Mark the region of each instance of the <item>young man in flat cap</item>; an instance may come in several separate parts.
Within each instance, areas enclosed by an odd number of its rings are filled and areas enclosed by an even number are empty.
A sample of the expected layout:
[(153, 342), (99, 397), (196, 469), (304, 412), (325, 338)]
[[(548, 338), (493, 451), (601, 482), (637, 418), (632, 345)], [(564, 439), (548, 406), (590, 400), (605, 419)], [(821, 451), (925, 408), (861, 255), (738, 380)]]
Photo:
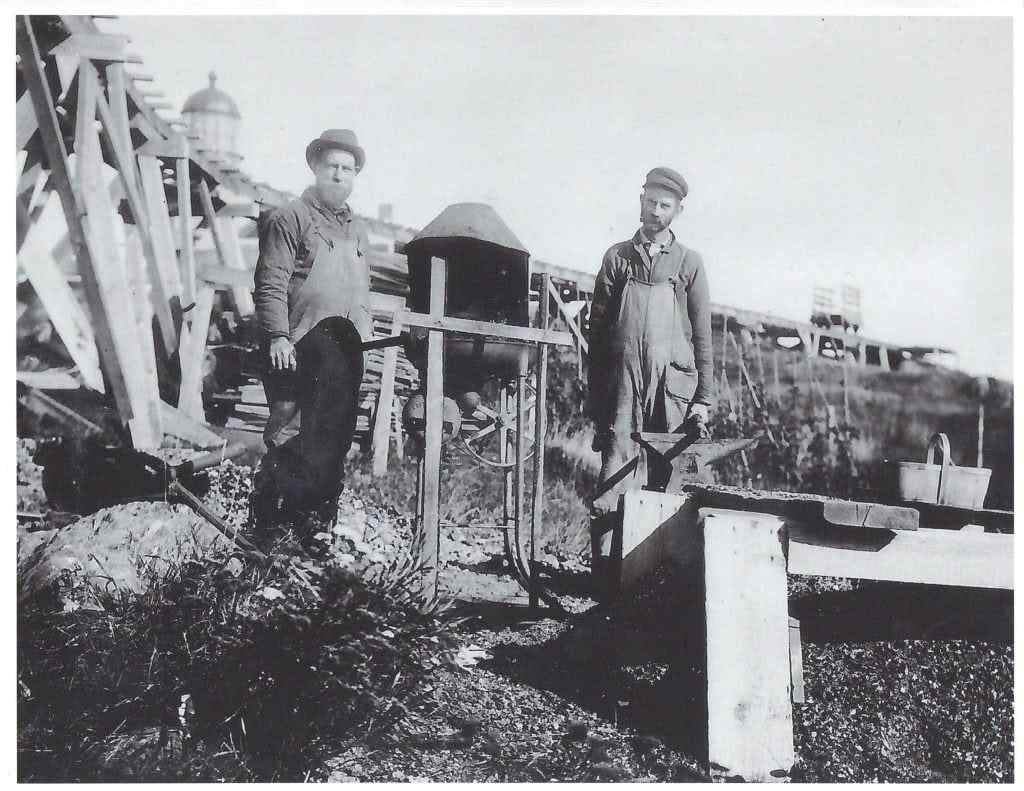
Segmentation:
[[(640, 198), (641, 226), (631, 239), (615, 244), (605, 253), (596, 282), (590, 322), (590, 410), (595, 423), (594, 449), (602, 452), (601, 485), (639, 451), (630, 434), (639, 431), (672, 432), (687, 422), (702, 432), (707, 421), (712, 388), (712, 337), (708, 281), (700, 254), (680, 244), (669, 226), (680, 214), (689, 188), (681, 175), (668, 167), (658, 167), (648, 172)], [(593, 513), (599, 516), (616, 508), (619, 494), (632, 483), (627, 479), (595, 497)]]
[(278, 511), (293, 512), (318, 509), (327, 519), (341, 489), (344, 459), (354, 434), (359, 388), (363, 372), (361, 342), (371, 338), (370, 278), (365, 256), (368, 245), (366, 230), (346, 203), (366, 156), (351, 129), (328, 129), (306, 146), (306, 159), (315, 181), (300, 197), (276, 209), (261, 227), (259, 257), (255, 272), (255, 306), (266, 366), (264, 385), (270, 414), (263, 437), (268, 449), (254, 487), (253, 516), (258, 524), (265, 523)]

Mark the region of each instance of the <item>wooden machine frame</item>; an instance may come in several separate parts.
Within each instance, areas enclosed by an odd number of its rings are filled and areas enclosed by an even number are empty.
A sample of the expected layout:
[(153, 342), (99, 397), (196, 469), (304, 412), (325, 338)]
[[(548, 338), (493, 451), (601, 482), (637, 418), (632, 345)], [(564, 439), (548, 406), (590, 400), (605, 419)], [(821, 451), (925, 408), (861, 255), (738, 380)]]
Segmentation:
[[(469, 525), (504, 529), (512, 572), (528, 590), (531, 609), (536, 608), (542, 595), (535, 571), (535, 538), (542, 524), (544, 465), (544, 439), (546, 431), (545, 397), (547, 381), (547, 346), (552, 345), (573, 345), (570, 333), (550, 330), (548, 302), (549, 276), (545, 273), (540, 305), (540, 329), (444, 316), (447, 263), (444, 258), (432, 257), (430, 263), (430, 294), (428, 315), (405, 310), (396, 313), (396, 325), (428, 329), (425, 392), (425, 446), (418, 477), (417, 524), (423, 538), (422, 558), (430, 573), (427, 590), (436, 594), (438, 586), (440, 543), (440, 483), (443, 416), (443, 337), (445, 333), (470, 334), (508, 343), (522, 344), (527, 355), (534, 346), (535, 360), (534, 379), (536, 394), (533, 469), (534, 490), (529, 533), (529, 564), (521, 562), (518, 538), (526, 523), (526, 433), (523, 429), (527, 423), (526, 391), (530, 375), (523, 366), (517, 379), (516, 394), (517, 422), (515, 468), (505, 476), (504, 519), (501, 525)], [(514, 530), (516, 547), (511, 547), (508, 541), (508, 529)]]

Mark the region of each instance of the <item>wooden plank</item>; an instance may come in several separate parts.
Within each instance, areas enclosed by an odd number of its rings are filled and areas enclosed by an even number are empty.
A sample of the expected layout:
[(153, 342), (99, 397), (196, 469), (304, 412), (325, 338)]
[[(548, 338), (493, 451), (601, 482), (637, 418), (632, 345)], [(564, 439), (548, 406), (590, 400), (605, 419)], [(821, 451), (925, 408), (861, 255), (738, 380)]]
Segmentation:
[(176, 315), (176, 324), (180, 325), (180, 315), (182, 288), (174, 238), (163, 179), (161, 162), (154, 156), (139, 154), (137, 158), (141, 179), (143, 200), (145, 201), (149, 223), (148, 227), (152, 243), (158, 271), (165, 295), (172, 303), (172, 313)]
[[(198, 192), (206, 221), (221, 265), (229, 269), (248, 271), (237, 245), (237, 235), (233, 236), (235, 244), (231, 244), (226, 235), (235, 233), (232, 218), (218, 218), (214, 209), (210, 192), (205, 180), (199, 180)], [(255, 310), (251, 290), (241, 286), (231, 288), (233, 300), (240, 315), (251, 315)]]
[(573, 317), (569, 316), (557, 288), (551, 283), (549, 275), (545, 274), (544, 277), (547, 283), (547, 291), (550, 296), (553, 297), (562, 316), (583, 352), (589, 354), (589, 347), (587, 342)]
[(803, 674), (802, 643), (799, 619), (789, 617), (789, 626), (790, 665), (791, 687), (791, 699), (793, 704), (803, 704), (805, 700), (805, 695)]
[(206, 349), (206, 342), (215, 294), (214, 289), (208, 285), (204, 285), (199, 288), (190, 333), (189, 346), (181, 356), (182, 375), (178, 406), (183, 413), (199, 421), (205, 421), (205, 414), (202, 401), (202, 367)]
[(700, 517), (703, 533), (707, 655), (708, 750), (709, 762), (725, 768), (712, 773), (740, 777), (748, 781), (767, 782), (775, 779), (771, 772), (788, 772), (795, 761), (791, 705), (786, 563), (779, 535), (785, 523), (780, 518), (768, 515), (701, 509)]
[(252, 288), (254, 284), (254, 271), (248, 269), (244, 270), (214, 265), (204, 264), (198, 266), (196, 272), (197, 278), (211, 285), (218, 286), (222, 289), (243, 288)]
[[(425, 386), (425, 443), (423, 463), (423, 495), (422, 534), (424, 542), (421, 556), (426, 567), (433, 569), (429, 576), (428, 593), (436, 593), (439, 573), (440, 474), (443, 413), (443, 332), (432, 329), (428, 334), (427, 371)], [(439, 317), (443, 316), (445, 306), (446, 260), (434, 257), (431, 261), (430, 296), (429, 304), (431, 315)]]
[[(226, 255), (226, 266), (240, 271), (251, 272), (247, 266), (241, 248), (238, 235), (238, 227), (234, 219), (229, 217), (217, 217), (216, 222), (219, 226), (224, 251)], [(254, 297), (251, 288), (241, 287), (235, 287), (231, 291), (237, 314), (241, 317), (253, 315), (255, 311)]]
[(73, 368), (69, 369), (51, 369), (35, 371), (16, 371), (16, 377), (17, 381), (30, 387), (41, 390), (79, 390), (82, 384), (81, 377), (77, 373), (77, 369)]
[(65, 275), (50, 252), (53, 235), (50, 231), (59, 222), (63, 225), (59, 196), (54, 192), (50, 196), (39, 219), (30, 228), (17, 255), (18, 263), (29, 279), (57, 332), (79, 370), (86, 386), (101, 393), (105, 390), (92, 324), (68, 283)]
[(820, 528), (807, 525), (791, 524), (788, 531), (789, 573), (817, 576), (834, 576), (898, 582), (1013, 590), (1013, 535), (922, 528), (916, 531), (862, 531), (846, 528)]
[(145, 422), (144, 434), (155, 447), (159, 447), (163, 437), (162, 417), (159, 406), (161, 402), (153, 328), (153, 310), (147, 295), (149, 287), (146, 273), (147, 269), (138, 228), (124, 226), (125, 243), (124, 252), (129, 289), (132, 295), (130, 301), (134, 313), (135, 331), (138, 342), (142, 374), (140, 378), (145, 395), (134, 409), (135, 413), (134, 422)]
[(512, 340), (533, 343), (545, 343), (564, 346), (570, 346), (573, 342), (571, 333), (538, 329), (442, 316), (437, 317), (404, 310), (399, 315), (399, 319), (404, 325), (484, 336), (490, 338)]
[(204, 423), (196, 420), (166, 402), (161, 402), (160, 405), (165, 436), (173, 437), (187, 442), (200, 449), (218, 448), (223, 447), (227, 444), (226, 440), (215, 433)]
[(130, 58), (126, 52), (128, 37), (124, 35), (75, 32), (52, 49), (50, 54), (54, 56), (74, 56), (93, 60), (106, 61), (128, 62)]
[[(150, 285), (150, 298), (158, 323), (165, 350), (170, 354), (177, 346), (180, 315), (176, 318), (171, 308), (173, 294), (167, 292), (166, 285), (162, 277), (151, 234), (148, 230), (149, 217), (137, 178), (138, 170), (132, 150), (124, 146), (117, 123), (106, 101), (101, 96), (97, 102), (101, 123), (121, 175), (126, 197), (136, 226), (140, 231), (140, 237), (147, 266)], [(89, 65), (88, 70), (95, 70)]]
[(177, 197), (180, 276), (182, 283), (182, 297), (184, 306), (193, 304), (197, 298), (196, 265), (193, 242), (191, 185), (187, 149), (186, 155), (175, 160)]
[(105, 71), (107, 86), (107, 102), (113, 122), (113, 128), (110, 134), (116, 134), (120, 139), (122, 148), (127, 151), (132, 150), (132, 143), (130, 129), (130, 120), (127, 103), (127, 91), (124, 67), (122, 63), (111, 63), (106, 66)]
[(71, 435), (81, 437), (97, 436), (103, 434), (101, 427), (93, 423), (62, 403), (40, 391), (31, 387), (20, 385), (17, 400), (25, 408), (42, 417), (47, 417), (57, 422)]
[[(133, 278), (130, 270), (134, 262), (126, 260), (126, 248), (119, 243), (114, 229), (121, 221), (109, 199), (109, 192), (103, 181), (104, 166), (100, 157), (99, 136), (93, 124), (83, 126), (78, 157), (78, 177), (88, 218), (86, 229), (102, 264), (96, 269), (103, 296), (102, 310), (106, 312), (114, 337), (121, 369), (125, 379), (132, 410), (128, 425), (133, 448), (158, 448), (161, 440), (157, 403), (159, 399), (155, 372), (145, 364), (144, 341), (140, 336), (133, 304)], [(95, 78), (95, 70), (84, 63), (79, 72), (79, 81), (91, 74)]]
[(83, 209), (70, 177), (68, 159), (49, 87), (42, 70), (39, 49), (28, 17), (20, 14), (16, 20), (17, 48), (23, 72), (33, 103), (53, 182), (61, 200), (74, 252), (79, 265), (88, 302), (97, 308), (92, 317), (94, 332), (100, 357), (120, 418), (126, 422), (132, 414), (126, 386), (120, 367), (108, 318), (101, 308), (102, 298), (94, 267), (95, 258), (83, 225)]
[(16, 101), (16, 151), (22, 151), (38, 127), (31, 94), (26, 90)]
[[(619, 575), (617, 579), (608, 580), (610, 590), (630, 591), (667, 562), (681, 569), (689, 568), (701, 556), (702, 544), (697, 526), (695, 502), (692, 496), (648, 491), (636, 489), (623, 492), (621, 513), (614, 529), (621, 531), (621, 536), (604, 543), (611, 558), (610, 573)], [(618, 558), (611, 554), (614, 546)]]
[[(389, 347), (384, 351), (379, 394), (374, 418), (372, 439), (373, 463), (372, 471), (374, 476), (380, 476), (386, 473), (391, 440), (391, 433), (390, 429), (393, 413), (395, 377), (398, 351), (397, 347)], [(397, 320), (392, 322), (391, 337), (396, 337), (401, 334), (402, 326)]]
[(920, 522), (919, 512), (914, 508), (901, 506), (841, 500), (817, 495), (783, 492), (769, 492), (719, 485), (713, 486), (690, 484), (684, 486), (682, 490), (694, 493), (702, 507), (747, 511), (777, 515), (798, 521), (885, 530), (917, 530)]

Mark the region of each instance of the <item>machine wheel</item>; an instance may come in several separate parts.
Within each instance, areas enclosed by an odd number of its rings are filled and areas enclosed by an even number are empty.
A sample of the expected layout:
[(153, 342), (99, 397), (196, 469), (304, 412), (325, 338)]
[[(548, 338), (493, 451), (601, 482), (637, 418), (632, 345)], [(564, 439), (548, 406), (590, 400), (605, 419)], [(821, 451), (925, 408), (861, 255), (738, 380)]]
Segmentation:
[[(510, 470), (514, 468), (518, 426), (516, 382), (489, 382), (482, 395), (491, 396), (488, 400), (492, 406), (479, 405), (472, 415), (464, 415), (462, 425), (457, 444), (465, 453), (478, 462), (491, 467)], [(527, 406), (526, 445), (526, 460), (532, 458), (534, 451), (534, 419), (536, 400), (536, 388), (528, 383), (526, 387)]]

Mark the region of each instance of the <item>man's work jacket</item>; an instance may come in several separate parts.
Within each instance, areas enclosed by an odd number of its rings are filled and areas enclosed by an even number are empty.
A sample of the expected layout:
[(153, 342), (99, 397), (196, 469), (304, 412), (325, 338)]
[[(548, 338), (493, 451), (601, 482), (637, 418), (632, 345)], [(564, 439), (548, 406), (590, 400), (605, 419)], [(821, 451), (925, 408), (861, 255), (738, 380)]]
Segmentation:
[(713, 381), (711, 315), (708, 281), (701, 256), (694, 250), (685, 248), (673, 237), (671, 244), (650, 263), (646, 250), (641, 250), (642, 238), (639, 231), (632, 238), (613, 245), (605, 254), (596, 280), (590, 320), (591, 370), (600, 372), (601, 377), (614, 377), (616, 373), (605, 368), (612, 333), (616, 331), (616, 322), (619, 312), (619, 301), (626, 283), (630, 277), (640, 281), (656, 284), (673, 281), (679, 316), (677, 336), (670, 340), (674, 347), (678, 347), (681, 359), (692, 359), (696, 374), (696, 385), (690, 401), (711, 404)]
[(310, 187), (300, 197), (276, 209), (268, 218), (260, 235), (260, 251), (255, 273), (255, 303), (258, 325), (265, 339), (288, 337), (295, 344), (323, 318), (346, 317), (353, 323), (364, 341), (371, 339), (370, 279), (366, 253), (369, 247), (365, 227), (353, 215), (347, 204), (335, 212), (320, 201), (314, 188)]

